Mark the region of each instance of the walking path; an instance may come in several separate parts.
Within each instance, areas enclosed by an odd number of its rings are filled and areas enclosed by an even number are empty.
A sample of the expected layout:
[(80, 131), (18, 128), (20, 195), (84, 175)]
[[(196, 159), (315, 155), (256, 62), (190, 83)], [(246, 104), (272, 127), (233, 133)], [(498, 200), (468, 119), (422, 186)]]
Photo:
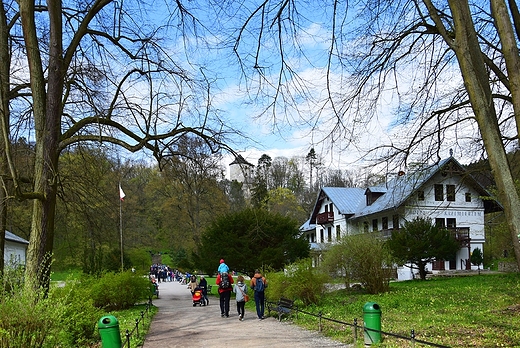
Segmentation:
[(153, 303), (159, 310), (152, 320), (151, 326), (142, 348), (198, 347), (277, 347), (352, 347), (324, 337), (317, 332), (305, 330), (286, 321), (279, 322), (275, 317), (269, 317), (263, 320), (258, 320), (255, 313), (246, 310), (246, 314), (243, 321), (239, 321), (236, 309), (236, 302), (231, 298), (230, 309), (230, 318), (221, 318), (218, 297), (209, 296), (209, 306), (199, 306), (193, 307), (190, 292), (185, 285), (175, 282), (159, 283), (159, 299), (154, 299)]

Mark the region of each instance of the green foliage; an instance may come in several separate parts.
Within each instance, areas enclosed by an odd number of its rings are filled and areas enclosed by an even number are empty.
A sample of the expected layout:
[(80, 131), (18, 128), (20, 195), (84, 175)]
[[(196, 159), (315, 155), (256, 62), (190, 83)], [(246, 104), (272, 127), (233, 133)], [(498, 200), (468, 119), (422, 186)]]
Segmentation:
[(52, 287), (46, 296), (43, 291), (29, 290), (19, 284), (19, 278), (8, 276), (4, 277), (2, 292), (0, 300), (0, 347), (77, 347), (92, 343), (95, 339), (95, 323), (100, 314), (99, 310), (93, 307), (89, 290), (81, 286), (78, 282), (68, 281), (66, 287)]
[[(358, 324), (363, 314), (364, 303), (374, 301), (380, 305), (382, 312), (382, 330), (408, 337), (413, 328), (417, 339), (455, 348), (478, 347), (517, 347), (520, 340), (520, 320), (519, 309), (520, 273), (510, 274), (486, 274), (479, 276), (449, 277), (434, 277), (426, 281), (417, 281), (391, 282), (390, 291), (376, 296), (369, 294), (348, 292), (344, 289), (326, 294), (318, 305), (311, 305), (302, 309), (316, 315), (320, 310), (324, 316), (352, 324), (354, 318), (358, 318)], [(338, 330), (338, 324), (322, 320), (323, 334), (340, 340), (345, 343), (352, 343), (352, 333), (348, 330)], [(316, 331), (318, 326), (317, 319), (307, 315), (299, 315), (295, 320), (297, 324)], [(400, 347), (411, 347), (410, 343), (385, 335), (384, 346), (389, 348)]]
[(20, 289), (19, 291), (11, 293), (3, 293), (0, 300), (0, 347), (53, 347), (56, 342), (57, 336), (59, 332), (59, 327), (58, 323), (62, 322), (63, 318), (61, 311), (63, 309), (62, 305), (54, 303), (50, 298), (46, 298), (39, 293), (30, 293)]
[(426, 280), (426, 264), (436, 259), (449, 259), (454, 256), (460, 247), (458, 243), (448, 230), (437, 227), (433, 225), (429, 218), (418, 217), (410, 221), (405, 222), (404, 227), (399, 229), (392, 230), (392, 237), (387, 241), (388, 245), (394, 256), (399, 262), (404, 263), (408, 262), (417, 266), (419, 270), (420, 278)]
[(318, 303), (325, 292), (325, 286), (330, 277), (323, 273), (317, 268), (312, 266), (312, 259), (302, 259), (288, 266), (285, 272), (272, 272), (265, 274), (269, 285), (266, 291), (266, 296), (272, 301), (276, 301), (282, 296), (290, 299), (297, 300), (306, 305)]
[(479, 249), (481, 248), (475, 248), (471, 254), (470, 259), (471, 263), (474, 265), (478, 266), (478, 269), (480, 269), (480, 266), (483, 262), (483, 255), (481, 250)]
[(337, 278), (343, 278), (347, 287), (352, 282), (360, 282), (364, 288), (368, 293), (375, 294), (388, 291), (390, 276), (390, 266), (393, 264), (391, 254), (384, 242), (377, 238), (373, 233), (368, 234), (362, 234), (344, 237), (338, 244), (332, 246), (326, 253), (323, 261), (320, 266), (330, 274)]
[(94, 306), (99, 308), (103, 308), (107, 310), (117, 310), (129, 308), (139, 302), (148, 298), (150, 294), (150, 281), (145, 277), (140, 276), (127, 271), (120, 273), (107, 273), (98, 279), (91, 278), (91, 296)]
[(287, 264), (308, 256), (309, 252), (309, 244), (299, 233), (297, 222), (288, 217), (272, 213), (262, 209), (245, 209), (239, 212), (231, 213), (216, 219), (203, 235), (196, 258), (196, 264), (200, 269), (209, 274), (215, 273), (218, 266), (218, 260), (224, 258), (231, 270), (235, 270), (252, 276), (256, 268), (270, 267), (276, 270), (281, 270)]
[(62, 315), (63, 319), (59, 336), (59, 340), (67, 346), (73, 346), (77, 347), (95, 340), (97, 333), (95, 329), (95, 323), (102, 315), (102, 311), (98, 308), (94, 307), (90, 289), (86, 287), (80, 281), (68, 280), (64, 287), (55, 288), (52, 293), (52, 298), (55, 304), (59, 303), (62, 310)]

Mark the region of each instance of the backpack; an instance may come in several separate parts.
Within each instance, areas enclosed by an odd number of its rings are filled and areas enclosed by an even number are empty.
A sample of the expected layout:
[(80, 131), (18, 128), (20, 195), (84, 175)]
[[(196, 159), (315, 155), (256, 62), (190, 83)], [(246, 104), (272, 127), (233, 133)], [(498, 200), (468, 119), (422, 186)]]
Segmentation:
[(231, 287), (231, 286), (229, 279), (229, 274), (224, 272), (220, 274), (221, 278), (220, 281), (219, 288), (223, 289), (227, 289)]
[(256, 278), (256, 281), (254, 290), (259, 292), (263, 292), (265, 288), (265, 285), (263, 281), (262, 277), (258, 278)]

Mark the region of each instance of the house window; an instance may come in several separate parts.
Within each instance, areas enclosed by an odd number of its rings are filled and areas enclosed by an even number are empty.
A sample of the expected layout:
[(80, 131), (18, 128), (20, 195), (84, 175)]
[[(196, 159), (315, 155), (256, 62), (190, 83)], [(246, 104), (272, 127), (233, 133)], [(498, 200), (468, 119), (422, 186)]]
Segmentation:
[(332, 240), (332, 227), (328, 227), (327, 241), (330, 243)]
[(378, 230), (378, 219), (373, 219), (372, 222), (372, 231), (374, 231), (374, 232)]
[(333, 203), (330, 203), (329, 206), (329, 211), (332, 212), (333, 212)]
[(447, 218), (446, 221), (446, 227), (449, 228), (455, 228), (456, 226), (456, 219), (454, 218)]
[(392, 217), (393, 229), (399, 229), (399, 215), (395, 214), (397, 215), (393, 215)]
[(341, 237), (341, 230), (340, 225), (336, 225), (336, 240), (339, 241)]
[(369, 231), (368, 226), (369, 228), (369, 225), (367, 221), (364, 221), (363, 224), (363, 230), (365, 233)]
[(424, 201), (425, 199), (424, 191), (423, 190), (419, 190), (418, 189), (417, 194), (418, 201)]
[(466, 192), (465, 195), (465, 201), (467, 202), (471, 202), (472, 200), (471, 194), (470, 192)]
[(435, 221), (435, 226), (439, 228), (443, 228), (447, 227), (445, 225), (445, 219), (443, 218), (436, 218)]
[(313, 233), (311, 235), (311, 241), (312, 243), (316, 242), (316, 235), (317, 234)]
[(434, 188), (435, 201), (443, 201), (444, 199), (443, 185), (441, 184), (436, 184), (435, 183)]
[(382, 229), (384, 230), (388, 229), (388, 217), (383, 217), (382, 220)]
[(446, 185), (446, 191), (447, 201), (455, 201), (455, 185)]
[(320, 243), (323, 243), (324, 241), (324, 230), (322, 229), (320, 229)]
[(326, 213), (327, 211), (328, 213), (328, 207), (327, 203), (324, 207)]

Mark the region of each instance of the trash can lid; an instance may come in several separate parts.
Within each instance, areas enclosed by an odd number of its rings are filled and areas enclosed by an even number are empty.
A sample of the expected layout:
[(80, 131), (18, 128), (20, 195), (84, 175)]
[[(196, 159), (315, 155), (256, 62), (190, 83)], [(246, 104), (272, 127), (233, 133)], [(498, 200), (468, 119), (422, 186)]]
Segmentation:
[(107, 328), (114, 327), (119, 325), (118, 321), (116, 317), (112, 315), (108, 315), (101, 317), (98, 322), (98, 328)]
[(373, 302), (368, 302), (364, 305), (363, 310), (363, 312), (366, 313), (381, 313), (381, 309), (379, 305), (377, 303)]

